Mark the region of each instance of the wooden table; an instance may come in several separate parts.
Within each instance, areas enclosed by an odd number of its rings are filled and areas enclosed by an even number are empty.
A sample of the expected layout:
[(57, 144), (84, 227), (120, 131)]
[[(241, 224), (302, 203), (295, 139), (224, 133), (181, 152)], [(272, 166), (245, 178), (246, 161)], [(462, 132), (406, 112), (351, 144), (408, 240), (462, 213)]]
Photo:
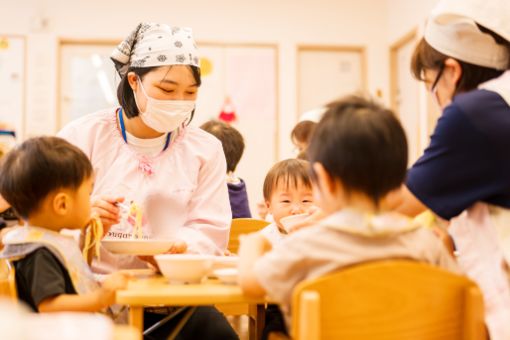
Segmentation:
[(138, 330), (133, 327), (125, 325), (115, 325), (114, 327), (113, 340), (141, 340), (142, 338), (141, 334)]
[(248, 304), (255, 313), (255, 318), (254, 322), (250, 322), (250, 339), (259, 339), (261, 335), (261, 331), (263, 326), (265, 309), (264, 305), (266, 301), (263, 299), (252, 299), (243, 295), (241, 288), (237, 285), (227, 285), (215, 280), (208, 280), (201, 284), (191, 284), (187, 285), (175, 284), (169, 284), (164, 277), (158, 275), (132, 279), (129, 283), (127, 289), (118, 291), (116, 297), (116, 303), (130, 306), (129, 313), (129, 324), (143, 332), (143, 315), (144, 307), (179, 306), (192, 306), (213, 305), (220, 304), (225, 305), (234, 304)]

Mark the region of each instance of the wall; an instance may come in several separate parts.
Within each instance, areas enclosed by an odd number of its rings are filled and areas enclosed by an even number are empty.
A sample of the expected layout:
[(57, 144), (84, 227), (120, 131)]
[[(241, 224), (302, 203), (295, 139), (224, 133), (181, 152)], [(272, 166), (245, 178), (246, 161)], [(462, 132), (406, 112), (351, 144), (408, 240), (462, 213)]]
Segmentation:
[[(438, 0), (421, 0), (417, 1), (401, 0), (387, 0), (386, 16), (387, 22), (387, 41), (390, 46), (394, 44), (413, 30), (417, 28), (418, 38), (421, 38), (427, 17), (432, 8), (437, 4)], [(437, 117), (438, 113), (434, 103), (430, 101), (429, 95), (424, 86), (420, 83), (416, 97), (418, 101), (417, 106), (418, 112), (409, 112), (403, 113), (409, 116), (417, 115), (419, 127), (419, 132), (417, 137), (410, 136), (411, 131), (406, 131), (409, 140), (413, 140), (416, 144), (416, 151), (410, 161), (422, 154), (422, 150), (428, 146), (430, 139), (430, 134), (433, 129), (430, 122), (431, 120), (430, 116)], [(409, 65), (403, 65), (404, 69), (398, 70), (401, 72), (409, 72)]]
[[(292, 148), (289, 138), (290, 131), (296, 121), (296, 44), (363, 45), (367, 48), (368, 82), (369, 89), (373, 94), (378, 89), (382, 90), (383, 98), (387, 100), (388, 66), (386, 39), (386, 19), (384, 15), (386, 8), (386, 1), (360, 0), (356, 1), (342, 0), (283, 0), (275, 1), (263, 0), (242, 2), (234, 0), (219, 0), (215, 1), (197, 0), (192, 5), (160, 0), (133, 1), (103, 0), (76, 1), (40, 0), (25, 0), (15, 1), (1, 0), (0, 11), (5, 14), (0, 21), (0, 34), (25, 34), (29, 35), (27, 106), (27, 133), (53, 133), (55, 128), (53, 114), (56, 109), (57, 38), (86, 39), (122, 39), (141, 21), (156, 21), (192, 27), (197, 41), (274, 43), (279, 45), (279, 118), (280, 158), (292, 156)], [(31, 117), (45, 115), (45, 124), (30, 125)], [(39, 29), (41, 17), (47, 21), (47, 29)]]
[[(437, 0), (280, 0), (276, 1), (264, 0), (250, 1), (228, 0), (200, 0), (190, 3), (161, 0), (134, 1), (130, 0), (90, 0), (86, 1), (68, 0), (0, 0), (0, 13), (4, 14), (0, 23), (0, 34), (24, 34), (28, 39), (26, 118), (25, 135), (56, 133), (55, 113), (57, 108), (58, 39), (89, 39), (122, 40), (141, 21), (163, 22), (178, 26), (188, 26), (193, 28), (196, 40), (204, 42), (265, 43), (276, 44), (279, 48), (279, 85), (278, 89), (279, 105), (279, 159), (294, 156), (289, 134), (297, 119), (296, 53), (297, 45), (360, 45), (366, 48), (368, 83), (368, 91), (373, 94), (380, 92), (383, 102), (389, 105), (389, 45), (395, 41), (425, 19), (426, 15)], [(251, 197), (252, 202), (260, 197)]]
[(413, 1), (405, 0), (387, 0), (386, 14), (387, 24), (387, 37), (390, 44), (395, 41), (396, 41), (417, 26), (423, 26), (430, 11), (439, 0), (411, 0)]

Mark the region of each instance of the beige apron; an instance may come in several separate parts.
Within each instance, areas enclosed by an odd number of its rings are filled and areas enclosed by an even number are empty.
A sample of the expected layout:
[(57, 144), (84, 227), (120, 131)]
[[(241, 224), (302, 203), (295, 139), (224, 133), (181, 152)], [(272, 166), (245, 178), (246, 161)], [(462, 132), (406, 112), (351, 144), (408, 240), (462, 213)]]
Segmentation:
[(35, 227), (24, 226), (8, 232), (3, 238), (3, 243), (5, 247), (0, 256), (4, 258), (21, 258), (26, 256), (39, 248), (45, 247), (56, 257), (67, 270), (71, 279), (73, 286), (78, 294), (86, 294), (95, 290), (99, 287), (88, 265), (84, 260), (81, 252), (75, 240), (71, 237), (64, 236), (56, 232), (41, 228)]

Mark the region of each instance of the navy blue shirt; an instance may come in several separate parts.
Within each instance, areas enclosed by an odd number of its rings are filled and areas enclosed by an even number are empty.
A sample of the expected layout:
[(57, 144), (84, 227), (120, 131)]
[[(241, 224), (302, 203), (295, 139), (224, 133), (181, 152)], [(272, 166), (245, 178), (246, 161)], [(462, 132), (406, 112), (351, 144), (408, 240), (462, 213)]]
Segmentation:
[(236, 184), (231, 183), (227, 183), (232, 214), (232, 218), (251, 218), (251, 212), (250, 212), (248, 199), (245, 182), (240, 178), (240, 182)]
[(419, 200), (440, 217), (450, 219), (458, 215), (463, 211), (479, 201), (503, 207), (510, 208), (510, 107), (499, 94), (485, 90), (475, 90), (470, 92), (457, 95), (449, 106), (445, 108), (437, 123), (429, 145), (422, 156), (408, 172), (406, 184), (409, 189)]

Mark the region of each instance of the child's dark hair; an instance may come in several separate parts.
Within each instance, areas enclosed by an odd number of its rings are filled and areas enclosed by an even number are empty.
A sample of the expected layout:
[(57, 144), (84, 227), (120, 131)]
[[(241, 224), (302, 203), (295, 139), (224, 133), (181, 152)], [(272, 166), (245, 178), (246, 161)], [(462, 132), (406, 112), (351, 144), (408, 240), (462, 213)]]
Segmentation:
[[(446, 59), (451, 58), (455, 59), (460, 65), (462, 70), (462, 74), (456, 89), (456, 94), (473, 90), (477, 88), (480, 84), (497, 77), (501, 75), (504, 71), (498, 70), (491, 68), (468, 63), (446, 55), (436, 50), (423, 38), (422, 38), (414, 50), (411, 62), (411, 71), (416, 80), (424, 81), (423, 75), (425, 70), (440, 70), (443, 66)], [(484, 27), (480, 25), (477, 25), (481, 32), (488, 34), (494, 39), (496, 43), (506, 47), (510, 54), (510, 43), (500, 36)], [(510, 69), (510, 59), (507, 68)]]
[(216, 120), (210, 120), (199, 127), (214, 136), (221, 141), (227, 164), (227, 172), (234, 172), (243, 154), (245, 146), (243, 137), (239, 131), (233, 127), (223, 122)]
[(84, 181), (92, 175), (92, 165), (83, 151), (63, 139), (56, 137), (37, 137), (28, 140), (8, 153), (2, 160), (0, 167), (0, 194), (12, 207), (18, 215), (24, 219), (28, 219), (30, 215), (38, 209), (42, 201), (52, 192), (61, 188), (68, 188), (77, 189)]
[[(381, 198), (394, 189), (398, 188), (405, 179), (407, 163), (407, 143), (404, 130), (398, 120), (392, 112), (372, 101), (359, 96), (350, 96), (328, 105), (328, 110), (317, 127), (307, 152), (311, 164), (317, 162), (321, 164), (331, 177), (341, 180), (342, 184), (348, 193), (354, 191), (363, 193), (370, 197), (377, 206)], [(312, 170), (312, 179), (315, 180), (315, 175)]]
[[(128, 118), (132, 118), (139, 115), (139, 111), (135, 101), (134, 93), (129, 83), (128, 79), (128, 75), (131, 71), (139, 77), (141, 81), (145, 75), (161, 66), (156, 66), (154, 67), (129, 67), (125, 74), (122, 77), (117, 88), (117, 98), (119, 103), (122, 107), (124, 112)], [(197, 86), (201, 86), (201, 75), (200, 70), (198, 67), (190, 65), (189, 67), (191, 71)], [(189, 120), (191, 121), (194, 114), (194, 109)]]
[(298, 159), (287, 159), (277, 163), (271, 168), (266, 176), (263, 186), (263, 193), (265, 201), (269, 201), (274, 191), (280, 183), (285, 182), (286, 187), (292, 186), (297, 187), (301, 183), (307, 187), (311, 188), (311, 183), (309, 175), (309, 164), (307, 161)]

